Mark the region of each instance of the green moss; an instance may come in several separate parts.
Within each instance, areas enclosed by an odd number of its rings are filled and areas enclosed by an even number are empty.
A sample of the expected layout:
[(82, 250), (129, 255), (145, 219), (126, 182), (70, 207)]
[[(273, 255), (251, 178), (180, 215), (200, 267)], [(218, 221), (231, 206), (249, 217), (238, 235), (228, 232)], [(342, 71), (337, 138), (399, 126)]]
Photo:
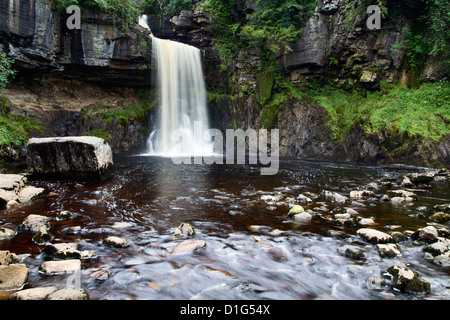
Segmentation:
[(136, 103), (129, 107), (124, 107), (120, 108), (114, 107), (107, 105), (101, 105), (99, 104), (87, 106), (82, 112), (80, 116), (82, 120), (89, 114), (94, 115), (101, 115), (102, 118), (105, 125), (109, 125), (113, 119), (117, 121), (120, 125), (124, 126), (128, 126), (131, 120), (141, 122), (145, 121), (146, 116), (147, 112), (153, 108), (156, 105), (157, 101), (152, 101), (154, 102), (148, 103), (144, 102)]
[(351, 126), (357, 123), (363, 124), (363, 129), (368, 133), (378, 132), (384, 128), (391, 127), (393, 135), (403, 135), (412, 139), (420, 137), (432, 142), (440, 141), (443, 136), (450, 133), (450, 82), (424, 83), (417, 89), (412, 89), (402, 84), (395, 85), (383, 83), (380, 91), (373, 92), (359, 91), (348, 92), (330, 87), (312, 93), (312, 97), (318, 101), (321, 106), (325, 107), (331, 117), (329, 125), (333, 132), (333, 137), (337, 140), (344, 138)]
[(19, 146), (26, 144), (30, 137), (33, 132), (43, 133), (42, 124), (40, 121), (21, 116), (5, 115), (7, 116), (0, 116), (0, 146), (8, 146), (12, 144)]
[(274, 82), (274, 73), (269, 71), (270, 72), (262, 72), (258, 75), (257, 79), (256, 92), (256, 96), (260, 104), (265, 104), (270, 98), (272, 94), (272, 90)]
[(90, 134), (87, 135), (96, 137), (101, 138), (108, 142), (109, 141), (111, 141), (113, 137), (105, 130), (103, 129), (97, 129), (99, 130), (94, 130), (88, 133)]

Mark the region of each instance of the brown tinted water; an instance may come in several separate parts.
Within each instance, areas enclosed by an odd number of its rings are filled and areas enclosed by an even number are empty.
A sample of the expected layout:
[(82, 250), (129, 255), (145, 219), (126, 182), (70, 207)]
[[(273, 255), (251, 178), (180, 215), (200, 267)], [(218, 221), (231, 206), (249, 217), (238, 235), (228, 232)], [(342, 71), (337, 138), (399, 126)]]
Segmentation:
[[(112, 178), (103, 182), (35, 180), (30, 184), (43, 187), (54, 194), (26, 205), (0, 211), (2, 225), (16, 229), (19, 233), (11, 240), (0, 242), (0, 250), (9, 250), (22, 256), (31, 270), (26, 288), (51, 285), (65, 287), (70, 279), (68, 275), (44, 276), (38, 272), (38, 267), (46, 258), (41, 251), (44, 246), (33, 243), (32, 234), (19, 230), (19, 226), (30, 213), (54, 217), (63, 209), (76, 213), (76, 218), (65, 221), (52, 220), (50, 230), (55, 237), (54, 243), (65, 242), (78, 242), (81, 250), (89, 250), (97, 254), (98, 258), (83, 260), (80, 284), (90, 295), (91, 299), (390, 299), (449, 299), (449, 274), (423, 257), (422, 246), (409, 241), (400, 244), (402, 256), (392, 259), (380, 258), (374, 245), (368, 244), (356, 234), (356, 230), (366, 226), (356, 225), (347, 227), (334, 225), (328, 218), (352, 206), (349, 200), (345, 205), (337, 205), (319, 196), (312, 204), (301, 204), (304, 208), (313, 210), (313, 219), (308, 223), (298, 223), (285, 215), (290, 210), (287, 200), (307, 191), (319, 194), (324, 190), (335, 191), (347, 196), (350, 192), (382, 178), (399, 177), (407, 173), (425, 171), (421, 168), (398, 166), (374, 166), (302, 160), (289, 158), (281, 160), (279, 173), (275, 176), (261, 176), (258, 166), (218, 165), (174, 165), (170, 159), (131, 155), (116, 156)], [(380, 189), (375, 198), (361, 201), (366, 207), (354, 207), (360, 217), (373, 217), (376, 224), (369, 227), (388, 232), (387, 226), (398, 225), (397, 231), (415, 230), (433, 222), (427, 217), (417, 218), (417, 207), (450, 202), (449, 182), (434, 183), (413, 205), (394, 205), (378, 201), (386, 190)], [(389, 286), (370, 287), (367, 280), (373, 275), (381, 276), (388, 267), (396, 264), (411, 267), (431, 284), (431, 295), (407, 295), (399, 293)], [(194, 253), (178, 256), (169, 254), (174, 245), (183, 240), (174, 240), (171, 234), (181, 222), (191, 222), (196, 232), (194, 239), (205, 240), (206, 247)], [(102, 240), (111, 235), (126, 238), (131, 245), (126, 248), (112, 248), (102, 245)], [(259, 198), (265, 194), (282, 194), (285, 204), (272, 204), (272, 210)], [(348, 247), (362, 249), (367, 257), (361, 260), (348, 259), (343, 253)], [(132, 227), (122, 230), (112, 229), (114, 222), (132, 222)], [(321, 211), (319, 202), (324, 202), (329, 211)], [(73, 226), (80, 226), (82, 230), (72, 231)]]

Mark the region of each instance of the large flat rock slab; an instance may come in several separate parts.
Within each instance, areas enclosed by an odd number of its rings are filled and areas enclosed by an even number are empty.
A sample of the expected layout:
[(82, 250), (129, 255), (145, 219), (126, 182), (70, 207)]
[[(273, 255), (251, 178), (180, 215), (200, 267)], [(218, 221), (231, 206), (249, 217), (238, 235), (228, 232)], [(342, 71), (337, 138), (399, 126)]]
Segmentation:
[(24, 264), (12, 264), (5, 266), (0, 266), (0, 290), (8, 290), (21, 289), (27, 281), (29, 272), (28, 267)]
[(101, 138), (84, 136), (85, 137), (68, 137), (46, 138), (33, 138), (29, 140), (27, 147), (27, 160), (28, 170), (33, 174), (71, 178), (86, 178), (103, 179), (109, 176), (110, 170), (113, 164), (112, 148)]

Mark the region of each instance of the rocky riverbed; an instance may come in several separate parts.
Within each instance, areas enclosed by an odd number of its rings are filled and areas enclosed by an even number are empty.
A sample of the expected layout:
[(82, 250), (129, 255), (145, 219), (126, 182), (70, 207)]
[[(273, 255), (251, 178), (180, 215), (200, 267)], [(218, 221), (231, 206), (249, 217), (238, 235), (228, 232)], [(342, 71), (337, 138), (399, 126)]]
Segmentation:
[[(449, 229), (450, 206), (448, 190), (450, 175), (448, 170), (432, 170), (423, 168), (359, 167), (349, 164), (315, 164), (293, 161), (296, 166), (283, 166), (279, 177), (266, 180), (256, 175), (258, 168), (246, 167), (222, 167), (217, 173), (210, 167), (172, 167), (163, 161), (141, 157), (123, 157), (115, 165), (111, 180), (100, 182), (84, 182), (49, 180), (28, 181), (25, 175), (2, 175), (2, 182), (0, 196), (4, 199), (0, 230), (0, 287), (3, 299), (243, 299), (449, 299), (450, 242)], [(20, 196), (28, 188), (39, 191), (39, 197), (26, 199)], [(240, 180), (236, 178), (236, 170), (242, 170)], [(302, 183), (293, 184), (302, 176)], [(228, 182), (222, 178), (236, 179)]]

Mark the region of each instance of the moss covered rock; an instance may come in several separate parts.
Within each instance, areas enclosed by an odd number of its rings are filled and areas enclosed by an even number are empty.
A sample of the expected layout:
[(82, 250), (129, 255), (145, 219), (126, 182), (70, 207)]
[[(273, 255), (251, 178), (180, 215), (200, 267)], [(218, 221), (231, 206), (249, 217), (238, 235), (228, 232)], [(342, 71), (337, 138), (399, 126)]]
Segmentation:
[(393, 266), (388, 268), (387, 272), (393, 276), (392, 281), (392, 286), (397, 289), (398, 289), (403, 293), (430, 293), (430, 283), (426, 281), (419, 278), (419, 274), (411, 269), (405, 268), (398, 266)]

